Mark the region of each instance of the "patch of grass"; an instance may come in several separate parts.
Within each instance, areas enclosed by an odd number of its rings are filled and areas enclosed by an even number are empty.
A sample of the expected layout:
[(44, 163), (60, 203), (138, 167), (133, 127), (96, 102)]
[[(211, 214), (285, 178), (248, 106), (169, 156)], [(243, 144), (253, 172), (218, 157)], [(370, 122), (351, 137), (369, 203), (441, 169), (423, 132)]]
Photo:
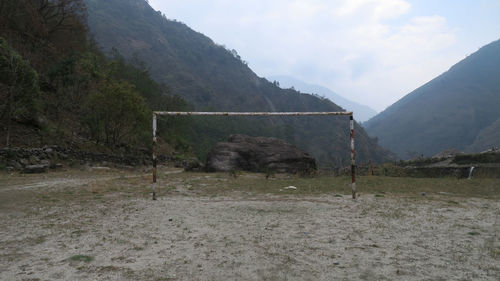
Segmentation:
[[(274, 195), (285, 199), (326, 194), (337, 197), (349, 196), (351, 192), (351, 178), (347, 176), (336, 177), (322, 174), (305, 178), (297, 175), (283, 174), (277, 174), (266, 179), (266, 174), (240, 172), (236, 178), (227, 173), (175, 173), (158, 179), (157, 192), (159, 197), (176, 195), (180, 196), (179, 190), (174, 190), (175, 186), (191, 186), (181, 195), (186, 196), (206, 197), (214, 199), (237, 193), (249, 197)], [(14, 190), (8, 193), (10, 199), (0, 202), (0, 210), (25, 209), (26, 202), (32, 202), (43, 207), (98, 201), (103, 203), (121, 198), (151, 198), (151, 180), (149, 175), (142, 172), (132, 171), (124, 178), (120, 178), (122, 171), (91, 172), (71, 170), (67, 171), (47, 174), (40, 179), (40, 175), (11, 175), (0, 173), (0, 186), (27, 184), (45, 180), (45, 177), (65, 178), (69, 176), (82, 179), (85, 184), (59, 189), (24, 189)], [(377, 197), (403, 196), (415, 200), (440, 200), (449, 204), (457, 205), (461, 198), (468, 198), (475, 197), (495, 200), (500, 198), (500, 179), (487, 179), (479, 178), (472, 180), (459, 180), (455, 178), (415, 178), (372, 176), (359, 176), (357, 180), (357, 188), (360, 193)], [(296, 186), (298, 190), (282, 190), (288, 186)], [(106, 177), (101, 179), (90, 175), (94, 173)], [(424, 191), (428, 196), (420, 196)]]
[(71, 261), (86, 262), (90, 262), (94, 260), (95, 259), (91, 256), (83, 255), (75, 255), (71, 257), (70, 258)]
[(470, 235), (473, 236), (481, 235), (480, 234), (479, 232), (472, 231), (467, 233)]
[[(194, 192), (190, 192), (190, 195), (201, 196), (211, 196), (215, 194), (222, 196), (230, 192), (238, 191), (254, 195), (263, 194), (282, 195), (286, 194), (295, 197), (323, 194), (351, 194), (350, 177), (337, 177), (326, 175), (320, 175), (310, 178), (303, 178), (299, 176), (278, 174), (274, 177), (266, 179), (266, 174), (242, 173), (236, 178), (232, 178), (226, 173), (207, 174), (203, 173), (182, 173), (169, 176), (169, 181), (178, 181), (193, 185)], [(391, 194), (415, 196), (420, 198), (422, 191), (429, 195), (439, 193), (449, 193), (456, 197), (467, 197), (500, 198), (500, 179), (476, 179), (475, 181), (459, 180), (455, 178), (407, 178), (375, 176), (362, 176), (357, 179), (358, 191), (363, 193), (385, 195)], [(282, 190), (287, 186), (296, 186), (298, 190)], [(195, 183), (200, 181), (206, 184), (202, 187)], [(161, 179), (159, 189), (162, 190)]]

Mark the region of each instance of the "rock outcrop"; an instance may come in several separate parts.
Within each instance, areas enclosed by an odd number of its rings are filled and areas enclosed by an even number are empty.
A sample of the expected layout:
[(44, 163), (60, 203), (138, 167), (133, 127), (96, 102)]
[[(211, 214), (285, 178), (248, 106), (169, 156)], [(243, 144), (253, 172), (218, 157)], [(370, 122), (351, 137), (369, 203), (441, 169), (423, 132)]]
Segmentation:
[(227, 142), (218, 143), (210, 152), (207, 157), (206, 167), (207, 171), (231, 171), (242, 170), (256, 172), (298, 173), (304, 175), (309, 174), (316, 170), (316, 163), (314, 158), (290, 144), (280, 139), (264, 137), (251, 137), (243, 135), (231, 135)]

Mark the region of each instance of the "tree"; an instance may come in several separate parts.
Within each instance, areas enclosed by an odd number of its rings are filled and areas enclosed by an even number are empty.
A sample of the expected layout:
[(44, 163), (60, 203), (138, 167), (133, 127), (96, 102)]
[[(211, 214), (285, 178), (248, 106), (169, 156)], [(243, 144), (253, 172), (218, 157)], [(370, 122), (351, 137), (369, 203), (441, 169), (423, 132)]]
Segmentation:
[(30, 66), (29, 62), (25, 60), (8, 44), (6, 40), (0, 37), (0, 100), (4, 102), (0, 106), (0, 113), (1, 119), (5, 120), (6, 146), (10, 145), (11, 122), (14, 119), (25, 121), (31, 121), (35, 120), (38, 113), (37, 101), (39, 92), (38, 81), (38, 77), (36, 71)]
[(85, 122), (89, 130), (91, 138), (98, 143), (104, 141), (108, 147), (115, 147), (124, 143), (129, 144), (135, 144), (141, 141), (143, 137), (147, 134), (149, 127), (150, 111), (147, 107), (142, 97), (138, 94), (133, 86), (125, 81), (119, 81), (106, 79), (101, 84), (96, 91), (89, 94), (86, 105), (86, 118)]
[(2, 0), (0, 3), (0, 36), (6, 38), (15, 49), (25, 58), (30, 60), (32, 66), (40, 72), (42, 66), (50, 66), (50, 63), (57, 61), (57, 58), (85, 47), (86, 39), (86, 12), (83, 0)]

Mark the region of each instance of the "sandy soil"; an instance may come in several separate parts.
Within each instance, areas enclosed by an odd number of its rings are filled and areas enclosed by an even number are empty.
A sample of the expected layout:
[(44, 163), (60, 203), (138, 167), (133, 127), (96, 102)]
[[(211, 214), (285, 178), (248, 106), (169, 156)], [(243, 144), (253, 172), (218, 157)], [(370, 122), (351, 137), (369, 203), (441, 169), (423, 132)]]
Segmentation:
[[(367, 193), (354, 201), (348, 196), (331, 195), (292, 197), (265, 194), (243, 195), (237, 192), (224, 196), (187, 196), (183, 193), (164, 196), (153, 202), (146, 196), (132, 196), (125, 193), (115, 197), (105, 196), (92, 200), (72, 197), (72, 190), (91, 189), (96, 185), (122, 180), (124, 175), (103, 172), (90, 176), (84, 173), (60, 174), (53, 176), (11, 176), (10, 180), (0, 181), (0, 280), (500, 280), (500, 204), (498, 200), (428, 196), (418, 199), (401, 196), (376, 197)], [(146, 177), (139, 172), (128, 177)], [(65, 197), (51, 197), (64, 192)]]

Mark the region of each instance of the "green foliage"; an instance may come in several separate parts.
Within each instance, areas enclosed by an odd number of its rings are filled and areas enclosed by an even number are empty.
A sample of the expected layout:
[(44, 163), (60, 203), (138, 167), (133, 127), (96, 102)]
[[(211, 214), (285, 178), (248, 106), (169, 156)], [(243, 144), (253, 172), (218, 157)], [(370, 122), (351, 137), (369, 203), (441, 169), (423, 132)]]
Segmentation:
[[(81, 105), (81, 100), (73, 99), (72, 91), (67, 91), (48, 77), (50, 70), (68, 58), (82, 51), (87, 47), (86, 30), (83, 21), (85, 17), (85, 9), (81, 0), (6, 0), (0, 2), (0, 36), (4, 37), (10, 45), (34, 70), (37, 75), (37, 86), (41, 89), (35, 93), (39, 98), (29, 99), (34, 103), (23, 102), (14, 106), (17, 111), (23, 111), (31, 116), (22, 118), (32, 120), (23, 124), (17, 122), (10, 124), (10, 119), (2, 119), (2, 125), (9, 129), (12, 124), (12, 141), (14, 145), (26, 145), (41, 144), (42, 140), (57, 143), (49, 139), (56, 139), (60, 142), (66, 138), (59, 134), (49, 137), (45, 135), (53, 132), (48, 128), (54, 123), (59, 123), (63, 120), (74, 120), (67, 114), (59, 113), (63, 111), (79, 114), (72, 109), (62, 108), (62, 105), (74, 104)], [(72, 123), (68, 128), (76, 130), (80, 127)], [(74, 90), (81, 95), (85, 95), (84, 91)], [(40, 128), (35, 129), (30, 125), (35, 125)], [(1, 89), (0, 93), (5, 94), (5, 90)], [(11, 70), (11, 75), (17, 75)], [(27, 138), (22, 134), (31, 136)], [(34, 80), (30, 78), (24, 81)], [(74, 132), (68, 132), (69, 136)], [(30, 105), (24, 107), (19, 105)], [(59, 114), (51, 114), (55, 112)]]
[[(139, 58), (134, 56), (129, 63), (125, 59), (116, 49), (112, 49), (111, 63), (109, 63), (108, 74), (113, 79), (124, 80), (128, 81), (134, 85), (136, 90), (141, 94), (150, 109), (154, 111), (185, 111), (189, 109), (188, 103), (179, 96), (171, 95), (169, 88), (166, 85), (155, 82), (152, 78), (149, 70)], [(191, 118), (178, 118), (164, 117), (158, 124), (157, 136), (169, 143), (172, 148), (178, 152), (183, 153), (190, 151), (190, 146), (187, 141), (188, 128), (192, 126), (191, 122)]]
[(89, 129), (91, 138), (98, 143), (103, 142), (110, 147), (114, 147), (123, 143), (126, 143), (135, 145), (139, 143), (147, 143), (145, 137), (148, 131), (148, 126), (151, 112), (147, 107), (143, 99), (130, 83), (123, 81), (112, 81), (106, 81), (98, 86), (97, 90), (91, 93), (88, 97), (85, 107), (85, 122)]
[(38, 113), (38, 96), (39, 92), (38, 81), (38, 76), (35, 70), (30, 66), (29, 62), (23, 59), (7, 42), (4, 38), (0, 37), (0, 118), (5, 124), (6, 146), (10, 146), (11, 124), (13, 119), (20, 121), (32, 121), (36, 120)]
[[(188, 105), (182, 98), (172, 95), (166, 86), (155, 82), (151, 77), (150, 72), (138, 58), (128, 62), (116, 51), (108, 60), (92, 41), (87, 40), (86, 23), (86, 11), (82, 0), (15, 0), (5, 0), (0, 3), (0, 35), (8, 39), (0, 39), (0, 98), (1, 127), (6, 128), (8, 142), (10, 134), (11, 119), (18, 121), (43, 120), (42, 127), (37, 130), (40, 143), (81, 145), (87, 149), (89, 140), (97, 144), (97, 150), (102, 145), (112, 149), (120, 148), (151, 147), (151, 110), (184, 110)], [(187, 127), (188, 120), (159, 125), (161, 134), (166, 135), (173, 146), (189, 150), (182, 129)], [(14, 134), (16, 145), (31, 145), (31, 141)], [(16, 132), (25, 130), (21, 123), (15, 121)]]
[(44, 112), (49, 119), (54, 121), (54, 134), (59, 136), (66, 131), (70, 135), (74, 135), (82, 130), (79, 122), (83, 113), (82, 106), (86, 101), (88, 93), (97, 87), (98, 83), (104, 78), (103, 69), (106, 64), (104, 58), (99, 56), (99, 54), (90, 49), (86, 51), (66, 57), (51, 67), (46, 74), (48, 83), (45, 88), (45, 101)]
[(6, 90), (1, 92), (2, 96), (3, 106), (2, 115), (7, 114), (9, 118), (23, 119), (32, 120), (37, 112), (37, 100), (39, 91), (38, 82), (38, 76), (35, 70), (30, 66), (29, 62), (25, 60), (8, 44), (6, 40), (0, 37), (0, 84)]

